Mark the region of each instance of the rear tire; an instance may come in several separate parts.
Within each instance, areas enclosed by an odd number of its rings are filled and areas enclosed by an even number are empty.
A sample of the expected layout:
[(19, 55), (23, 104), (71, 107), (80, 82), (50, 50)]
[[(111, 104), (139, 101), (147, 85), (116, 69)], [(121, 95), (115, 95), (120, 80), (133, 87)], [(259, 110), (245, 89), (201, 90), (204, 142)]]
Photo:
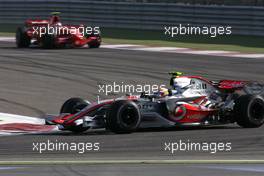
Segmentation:
[[(61, 108), (60, 113), (67, 113), (74, 114), (80, 111), (88, 105), (90, 104), (86, 101), (80, 98), (70, 98), (63, 104)], [(75, 126), (65, 127), (70, 131), (71, 131), (75, 133), (80, 133), (85, 131), (89, 129), (89, 127), (82, 127), (82, 125), (78, 125), (80, 126)]]
[(101, 44), (101, 41), (100, 30), (99, 33), (95, 34), (94, 33), (93, 31), (91, 34), (86, 33), (85, 32), (84, 37), (87, 39), (91, 37), (97, 37), (97, 40), (94, 40), (89, 43), (87, 43), (89, 48), (99, 48)]
[(141, 115), (138, 107), (135, 102), (125, 100), (121, 100), (113, 103), (109, 110), (108, 110), (106, 118), (106, 128), (110, 129), (112, 132), (117, 133), (130, 133), (134, 131), (138, 128), (139, 125), (141, 120)]
[(88, 44), (89, 48), (99, 48), (100, 47), (100, 43), (90, 43), (92, 44)]
[(30, 43), (31, 43), (31, 39), (30, 38), (26, 33), (26, 32), (23, 28), (19, 27), (18, 27), (16, 31), (16, 44), (18, 48), (25, 48), (29, 47)]
[(257, 95), (242, 95), (235, 101), (234, 112), (235, 119), (238, 125), (245, 128), (256, 128), (262, 126), (264, 122), (264, 101), (262, 97)]

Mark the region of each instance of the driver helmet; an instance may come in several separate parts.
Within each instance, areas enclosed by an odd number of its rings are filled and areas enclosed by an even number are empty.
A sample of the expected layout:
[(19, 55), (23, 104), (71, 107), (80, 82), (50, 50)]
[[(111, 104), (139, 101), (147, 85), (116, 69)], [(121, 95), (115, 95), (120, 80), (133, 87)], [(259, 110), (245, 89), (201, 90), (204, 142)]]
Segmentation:
[(55, 25), (60, 25), (61, 27), (61, 24), (59, 16), (55, 15), (53, 16), (51, 16), (50, 20), (50, 24)]
[(178, 89), (181, 90), (186, 88), (190, 86), (191, 84), (191, 79), (186, 77), (177, 77), (173, 79), (172, 84), (172, 88), (178, 90)]

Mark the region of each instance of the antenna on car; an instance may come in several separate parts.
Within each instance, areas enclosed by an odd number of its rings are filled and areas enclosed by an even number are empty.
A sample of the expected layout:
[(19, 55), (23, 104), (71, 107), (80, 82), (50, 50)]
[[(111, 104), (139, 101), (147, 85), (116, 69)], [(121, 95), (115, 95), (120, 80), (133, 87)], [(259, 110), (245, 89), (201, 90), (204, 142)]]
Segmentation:
[(100, 98), (98, 94), (97, 97), (97, 103), (100, 104)]

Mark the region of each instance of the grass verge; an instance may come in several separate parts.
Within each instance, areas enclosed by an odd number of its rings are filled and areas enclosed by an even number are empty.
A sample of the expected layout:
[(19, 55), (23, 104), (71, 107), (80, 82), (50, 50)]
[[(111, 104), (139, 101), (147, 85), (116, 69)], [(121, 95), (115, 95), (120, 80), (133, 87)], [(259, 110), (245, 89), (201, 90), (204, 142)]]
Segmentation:
[(223, 36), (219, 36), (215, 38), (212, 38), (208, 36), (202, 36), (198, 35), (194, 36), (178, 36), (174, 38), (170, 38), (164, 35), (164, 31), (148, 31), (144, 30), (112, 29), (102, 29), (103, 39), (105, 43), (122, 44), (126, 43), (133, 44), (147, 45), (154, 46), (160, 46), (179, 47), (196, 49), (209, 50), (218, 50), (233, 51), (237, 51), (247, 53), (264, 53), (264, 37), (254, 36), (243, 36), (235, 35)]

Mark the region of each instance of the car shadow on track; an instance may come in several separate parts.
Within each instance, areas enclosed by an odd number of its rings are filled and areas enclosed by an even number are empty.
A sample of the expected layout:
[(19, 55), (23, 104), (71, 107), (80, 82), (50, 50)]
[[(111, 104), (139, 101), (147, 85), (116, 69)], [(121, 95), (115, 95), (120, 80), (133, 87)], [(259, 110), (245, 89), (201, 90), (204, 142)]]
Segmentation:
[[(144, 128), (140, 129), (133, 133), (155, 133), (162, 132), (179, 131), (183, 131), (208, 130), (215, 130), (234, 129), (241, 129), (241, 127), (235, 126), (209, 126), (205, 127), (176, 127), (162, 128), (158, 127), (152, 128)], [(93, 129), (82, 133), (75, 133), (68, 131), (61, 131), (49, 133), (33, 134), (27, 134), (30, 135), (39, 135), (44, 136), (42, 135), (50, 136), (48, 135), (55, 136), (78, 136), (89, 135), (93, 136), (100, 135), (118, 135), (108, 130), (100, 129)], [(117, 134), (120, 135), (127, 135), (127, 133), (123, 134)]]

